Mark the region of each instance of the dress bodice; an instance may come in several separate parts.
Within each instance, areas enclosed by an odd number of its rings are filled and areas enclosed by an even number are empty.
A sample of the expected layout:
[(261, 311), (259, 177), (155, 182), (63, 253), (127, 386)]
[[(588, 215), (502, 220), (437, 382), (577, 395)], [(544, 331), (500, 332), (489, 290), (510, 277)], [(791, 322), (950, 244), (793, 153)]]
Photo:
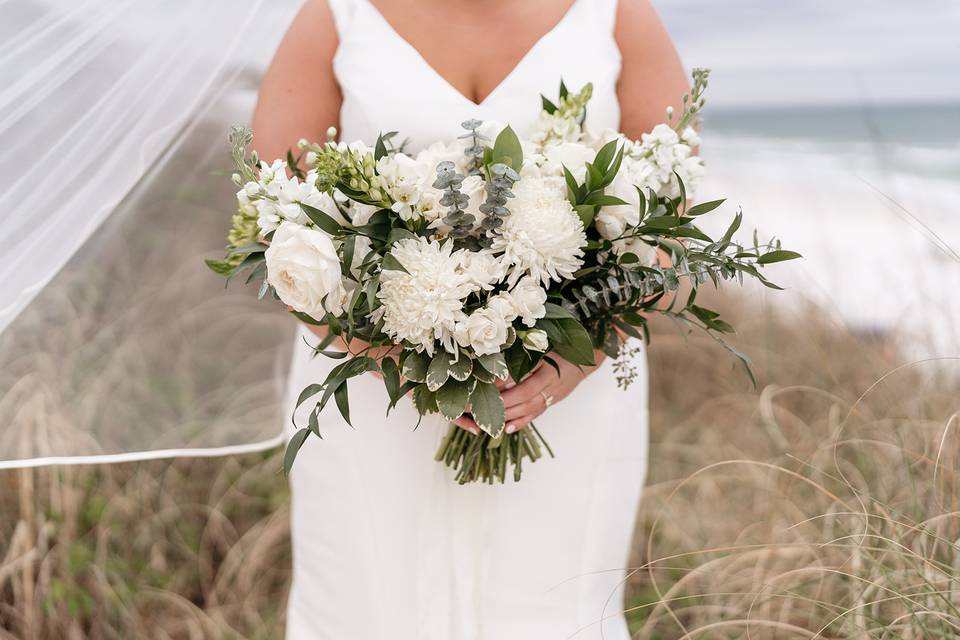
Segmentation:
[(479, 105), (466, 97), (435, 70), (409, 42), (399, 35), (369, 0), (330, 0), (340, 42), (334, 58), (334, 71), (343, 95), (340, 117), (341, 140), (372, 143), (380, 132), (395, 130), (410, 141), (409, 148), (415, 150), (439, 140), (450, 140), (463, 132), (459, 124), (470, 117), (509, 124), (522, 135), (529, 131), (540, 112), (540, 94), (555, 98), (561, 77), (572, 91), (591, 81), (595, 87), (587, 113), (587, 124), (594, 130), (619, 127), (619, 109), (615, 89), (620, 70), (620, 53), (613, 36), (617, 0), (576, 0), (556, 25), (541, 37), (491, 93)]

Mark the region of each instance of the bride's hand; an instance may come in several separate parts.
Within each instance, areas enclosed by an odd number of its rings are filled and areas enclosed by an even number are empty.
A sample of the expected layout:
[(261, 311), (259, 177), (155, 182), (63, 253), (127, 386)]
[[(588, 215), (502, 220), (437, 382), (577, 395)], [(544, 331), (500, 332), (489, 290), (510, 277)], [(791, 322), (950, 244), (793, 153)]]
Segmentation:
[[(549, 406), (565, 398), (591, 373), (599, 366), (605, 356), (599, 351), (594, 353), (596, 364), (592, 367), (579, 367), (551, 353), (551, 357), (558, 363), (559, 373), (551, 366), (543, 363), (520, 383), (508, 388), (504, 387), (501, 392), (505, 407), (506, 433), (513, 433), (526, 427)], [(465, 415), (455, 421), (457, 425), (477, 435), (480, 431), (473, 420)]]

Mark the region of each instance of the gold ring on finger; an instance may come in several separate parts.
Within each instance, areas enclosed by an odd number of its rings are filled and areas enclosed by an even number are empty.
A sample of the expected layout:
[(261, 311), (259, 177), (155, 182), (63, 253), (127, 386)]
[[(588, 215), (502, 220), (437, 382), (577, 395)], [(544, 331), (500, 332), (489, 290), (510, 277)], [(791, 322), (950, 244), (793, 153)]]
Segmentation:
[(545, 394), (542, 390), (539, 392), (545, 403), (545, 407), (549, 407), (553, 404), (554, 400), (553, 396)]

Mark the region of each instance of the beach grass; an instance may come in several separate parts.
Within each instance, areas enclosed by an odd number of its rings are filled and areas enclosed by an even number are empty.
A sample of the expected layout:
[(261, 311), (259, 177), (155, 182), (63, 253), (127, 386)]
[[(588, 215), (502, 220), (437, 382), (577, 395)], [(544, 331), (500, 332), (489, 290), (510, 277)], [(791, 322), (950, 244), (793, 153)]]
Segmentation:
[[(813, 308), (787, 314), (728, 300), (724, 307), (740, 333), (736, 344), (753, 357), (761, 385), (755, 390), (727, 356), (708, 340), (659, 325), (651, 350), (651, 461), (648, 482), (640, 510), (629, 579), (627, 614), (635, 637), (648, 639), (713, 638), (948, 638), (960, 636), (960, 548), (957, 424), (957, 362), (948, 359), (909, 364), (898, 354), (896, 334), (856, 334)], [(288, 493), (280, 469), (279, 451), (253, 455), (98, 466), (56, 467), (0, 472), (0, 638), (282, 638), (285, 599), (290, 577)]]

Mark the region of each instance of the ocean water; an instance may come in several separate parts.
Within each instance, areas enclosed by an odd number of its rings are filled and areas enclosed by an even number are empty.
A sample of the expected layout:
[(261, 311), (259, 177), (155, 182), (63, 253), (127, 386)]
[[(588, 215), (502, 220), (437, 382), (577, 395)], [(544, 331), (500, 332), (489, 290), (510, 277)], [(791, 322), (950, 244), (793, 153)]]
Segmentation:
[(890, 333), (912, 357), (960, 355), (960, 305), (954, 292), (960, 291), (960, 103), (862, 107), (764, 108), (706, 110), (702, 154), (709, 169), (698, 198), (728, 197), (727, 217), (740, 206), (744, 211), (743, 241), (757, 228), (763, 238), (776, 234), (786, 246), (804, 253), (804, 260), (771, 268), (770, 275), (790, 290), (769, 297), (771, 304), (789, 307), (812, 301), (853, 332)]

